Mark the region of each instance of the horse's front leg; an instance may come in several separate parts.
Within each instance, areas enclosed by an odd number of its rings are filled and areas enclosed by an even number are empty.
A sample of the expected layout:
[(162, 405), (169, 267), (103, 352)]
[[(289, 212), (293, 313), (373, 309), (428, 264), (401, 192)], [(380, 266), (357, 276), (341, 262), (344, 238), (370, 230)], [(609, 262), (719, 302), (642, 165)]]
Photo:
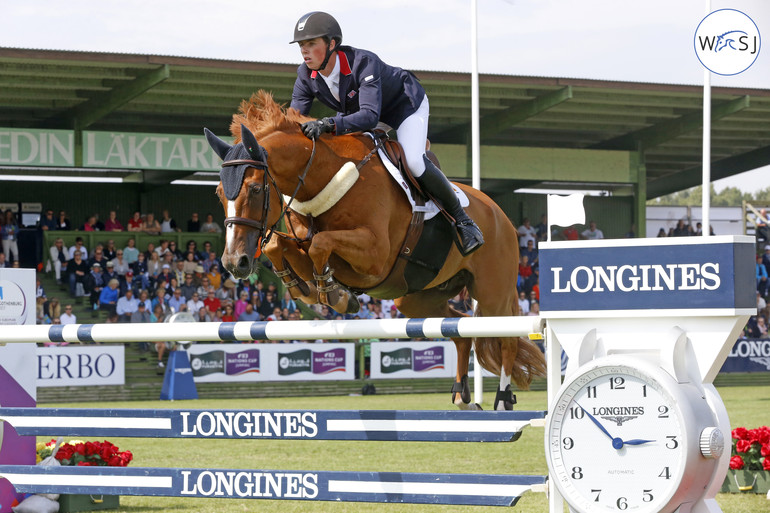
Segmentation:
[(347, 262), (359, 274), (370, 276), (379, 276), (383, 273), (384, 263), (387, 259), (389, 247), (388, 238), (384, 235), (379, 237), (370, 229), (366, 227), (361, 227), (351, 230), (323, 231), (314, 235), (308, 254), (313, 264), (313, 273), (318, 289), (320, 302), (326, 304), (339, 313), (355, 313), (361, 308), (355, 295), (337, 283), (333, 277), (334, 270), (329, 267), (329, 259), (332, 252)]
[(264, 248), (264, 253), (273, 264), (275, 274), (281, 279), (284, 285), (289, 291), (293, 299), (298, 299), (309, 305), (318, 303), (318, 292), (315, 284), (312, 280), (313, 272), (312, 262), (307, 253), (298, 247), (296, 243), (289, 241), (279, 236), (274, 236)]

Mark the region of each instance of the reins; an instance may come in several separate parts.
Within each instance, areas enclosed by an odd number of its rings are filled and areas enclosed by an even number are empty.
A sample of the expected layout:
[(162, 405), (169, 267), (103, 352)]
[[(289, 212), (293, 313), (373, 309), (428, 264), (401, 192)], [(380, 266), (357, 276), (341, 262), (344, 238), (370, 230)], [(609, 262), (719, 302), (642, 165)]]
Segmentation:
[[(268, 176), (279, 197), (283, 196), (270, 171), (266, 161), (243, 159), (232, 160), (223, 162), (222, 167), (246, 165), (263, 170), (263, 187), (265, 198), (261, 222), (238, 216), (230, 216), (223, 221), (226, 228), (232, 225), (244, 225), (256, 230), (263, 236), (259, 247), (264, 248), (274, 233), (279, 233), (275, 230), (286, 215), (301, 187), (305, 184), (305, 180), (316, 154), (316, 140), (312, 139), (313, 144), (310, 157), (302, 173), (298, 178), (298, 183), (289, 200), (282, 209), (280, 216), (267, 230), (266, 225), (270, 202), (270, 188), (268, 182)], [(382, 145), (387, 137), (375, 137), (375, 147), (355, 166), (358, 171), (370, 161)], [(283, 236), (286, 238), (300, 243), (308, 240), (312, 235), (312, 230), (308, 232), (308, 237), (301, 239), (297, 237), (290, 217), (286, 217), (294, 237)]]

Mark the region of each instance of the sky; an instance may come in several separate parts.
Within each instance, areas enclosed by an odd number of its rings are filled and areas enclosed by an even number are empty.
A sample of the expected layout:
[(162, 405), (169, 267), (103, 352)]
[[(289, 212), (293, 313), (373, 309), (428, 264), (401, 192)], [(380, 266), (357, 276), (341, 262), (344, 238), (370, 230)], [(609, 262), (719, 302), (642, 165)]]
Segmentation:
[[(297, 45), (289, 45), (296, 20), (308, 11), (329, 11), (342, 25), (344, 43), (374, 51), (387, 63), (414, 70), (471, 72), (471, 0), (391, 0), (387, 2), (340, 0), (291, 1), (237, 0), (66, 0), (0, 0), (0, 47), (114, 52), (299, 64)], [(479, 73), (597, 79), (697, 85), (703, 85), (704, 71), (693, 50), (694, 31), (707, 12), (707, 0), (477, 0)], [(758, 26), (764, 44), (754, 65), (743, 73), (728, 77), (712, 75), (712, 86), (770, 89), (770, 0), (710, 0), (710, 9), (735, 8), (748, 14)], [(730, 186), (749, 192), (770, 187), (770, 166), (715, 182), (717, 190)]]

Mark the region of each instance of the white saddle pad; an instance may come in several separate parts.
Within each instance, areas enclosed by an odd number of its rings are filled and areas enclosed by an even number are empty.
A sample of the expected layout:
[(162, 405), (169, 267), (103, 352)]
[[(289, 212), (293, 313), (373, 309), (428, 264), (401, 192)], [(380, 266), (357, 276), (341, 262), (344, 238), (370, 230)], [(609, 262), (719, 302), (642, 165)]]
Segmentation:
[[(398, 169), (393, 165), (385, 153), (383, 149), (378, 149), (380, 158), (388, 171), (396, 182), (404, 192), (414, 212), (420, 211), (425, 212), (425, 221), (433, 218), (440, 211), (433, 201), (429, 201), (423, 206), (417, 206), (414, 201), (410, 193), (408, 185)], [(465, 208), (469, 205), (469, 200), (466, 194), (454, 184), (451, 184), (453, 189), (459, 200), (462, 207)]]

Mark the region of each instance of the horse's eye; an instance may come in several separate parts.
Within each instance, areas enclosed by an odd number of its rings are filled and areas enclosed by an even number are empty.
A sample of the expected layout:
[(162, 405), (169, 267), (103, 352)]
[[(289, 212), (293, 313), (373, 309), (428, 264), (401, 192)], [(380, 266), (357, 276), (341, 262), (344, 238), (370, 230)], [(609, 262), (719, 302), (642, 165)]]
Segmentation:
[(257, 194), (261, 192), (262, 190), (262, 186), (258, 184), (253, 184), (251, 185), (250, 186), (250, 192), (253, 194)]

